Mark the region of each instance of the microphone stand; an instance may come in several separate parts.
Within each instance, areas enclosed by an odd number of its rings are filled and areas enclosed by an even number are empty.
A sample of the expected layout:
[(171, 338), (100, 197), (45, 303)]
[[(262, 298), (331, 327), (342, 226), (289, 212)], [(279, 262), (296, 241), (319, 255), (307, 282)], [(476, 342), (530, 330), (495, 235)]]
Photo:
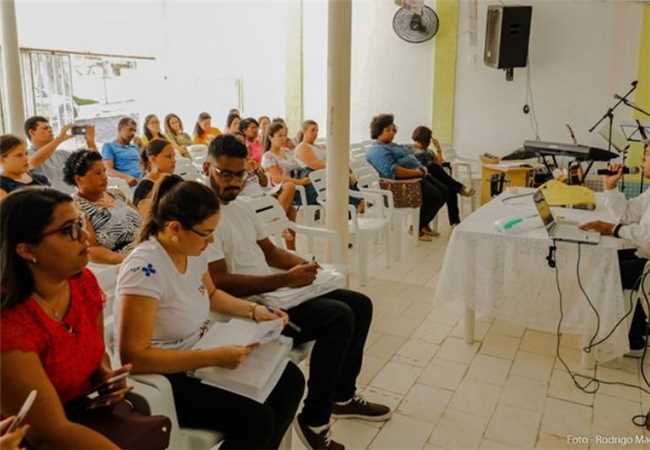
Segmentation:
[[(606, 113), (588, 130), (590, 134), (607, 118), (609, 123), (608, 144), (608, 151), (611, 151), (612, 145), (612, 136), (613, 126), (614, 110), (622, 104), (627, 102), (627, 98), (634, 92), (638, 84), (638, 80), (631, 81), (631, 87), (626, 94), (622, 97), (618, 97), (617, 103), (613, 106), (607, 109)], [(621, 189), (624, 193), (625, 185), (624, 174), (621, 179)], [(625, 155), (623, 155), (623, 164), (625, 164)]]

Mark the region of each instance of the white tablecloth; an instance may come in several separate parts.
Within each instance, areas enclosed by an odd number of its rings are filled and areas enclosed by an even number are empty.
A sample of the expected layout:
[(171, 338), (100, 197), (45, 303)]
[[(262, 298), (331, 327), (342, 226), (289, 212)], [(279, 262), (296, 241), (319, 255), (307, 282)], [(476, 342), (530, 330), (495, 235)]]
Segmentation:
[[(506, 234), (497, 231), (493, 224), (498, 219), (511, 216), (530, 217), (537, 213), (531, 196), (504, 201), (502, 199), (533, 190), (518, 189), (517, 193), (507, 192), (489, 202), (461, 223), (454, 231), (447, 248), (436, 291), (436, 302), (461, 302), (481, 315), (495, 316), (534, 329), (555, 333), (560, 315), (559, 297), (555, 279), (555, 271), (548, 266), (546, 260), (551, 242), (538, 217), (529, 220), (538, 221), (538, 227), (517, 233), (513, 232)], [(623, 298), (617, 252), (624, 245), (622, 240), (603, 236), (600, 245), (581, 245), (580, 277), (584, 288), (600, 315), (600, 331), (597, 337), (604, 337), (630, 309), (629, 295)], [(576, 269), (578, 254), (578, 244), (558, 242), (556, 258), (559, 271), (564, 313), (561, 331), (590, 336), (595, 329), (595, 315), (579, 287)], [(627, 336), (632, 315), (630, 314), (607, 341), (595, 349), (596, 360), (605, 361), (622, 355), (629, 351)], [(599, 219), (612, 221), (600, 206), (594, 212), (553, 207), (553, 214), (571, 221), (582, 222)]]

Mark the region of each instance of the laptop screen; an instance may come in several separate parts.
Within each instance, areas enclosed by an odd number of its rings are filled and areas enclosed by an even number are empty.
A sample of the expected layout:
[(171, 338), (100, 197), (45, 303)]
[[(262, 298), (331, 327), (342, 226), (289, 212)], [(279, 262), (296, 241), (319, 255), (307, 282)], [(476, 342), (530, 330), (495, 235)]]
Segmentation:
[(543, 194), (541, 190), (537, 190), (533, 196), (534, 201), (540, 217), (546, 229), (549, 230), (555, 222), (554, 218), (552, 215), (551, 210), (548, 204), (545, 199)]

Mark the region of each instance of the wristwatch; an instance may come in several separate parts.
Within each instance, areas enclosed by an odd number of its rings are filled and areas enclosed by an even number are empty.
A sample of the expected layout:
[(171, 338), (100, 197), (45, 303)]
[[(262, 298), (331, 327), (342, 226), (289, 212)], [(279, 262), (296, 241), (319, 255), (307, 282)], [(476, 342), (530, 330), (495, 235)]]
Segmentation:
[(624, 225), (622, 224), (617, 224), (614, 228), (612, 233), (614, 237), (619, 238), (620, 238), (619, 233), (620, 228)]

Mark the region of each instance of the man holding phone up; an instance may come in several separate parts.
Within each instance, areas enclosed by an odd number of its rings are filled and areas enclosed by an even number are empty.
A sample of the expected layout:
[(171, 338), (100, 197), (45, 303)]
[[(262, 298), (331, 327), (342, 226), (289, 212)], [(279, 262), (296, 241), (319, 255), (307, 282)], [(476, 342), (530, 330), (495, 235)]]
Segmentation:
[[(623, 289), (637, 289), (646, 264), (650, 258), (650, 189), (635, 198), (627, 200), (624, 193), (618, 191), (617, 186), (623, 175), (623, 164), (614, 164), (609, 168), (617, 174), (603, 177), (605, 191), (604, 196), (604, 203), (610, 214), (618, 220), (616, 224), (599, 221), (590, 222), (580, 227), (585, 230), (594, 230), (606, 236), (614, 236), (625, 240), (632, 248), (619, 251), (619, 264)], [(640, 302), (636, 306), (629, 333), (630, 347), (631, 351), (627, 356), (640, 357), (646, 345), (647, 333), (647, 317)], [(650, 178), (650, 151), (648, 151), (650, 140), (646, 140), (644, 146), (644, 154), (642, 176)]]
[[(63, 126), (55, 138), (53, 130), (47, 118), (40, 116), (32, 116), (25, 121), (24, 126), (25, 133), (31, 144), (27, 150), (30, 156), (29, 163), (34, 173), (47, 177), (50, 182), (62, 178), (62, 169), (68, 154), (56, 153), (60, 145), (74, 136), (72, 132), (73, 124), (68, 124)], [(94, 125), (84, 125), (86, 143), (86, 147), (91, 150), (97, 151), (95, 139), (95, 129)]]

